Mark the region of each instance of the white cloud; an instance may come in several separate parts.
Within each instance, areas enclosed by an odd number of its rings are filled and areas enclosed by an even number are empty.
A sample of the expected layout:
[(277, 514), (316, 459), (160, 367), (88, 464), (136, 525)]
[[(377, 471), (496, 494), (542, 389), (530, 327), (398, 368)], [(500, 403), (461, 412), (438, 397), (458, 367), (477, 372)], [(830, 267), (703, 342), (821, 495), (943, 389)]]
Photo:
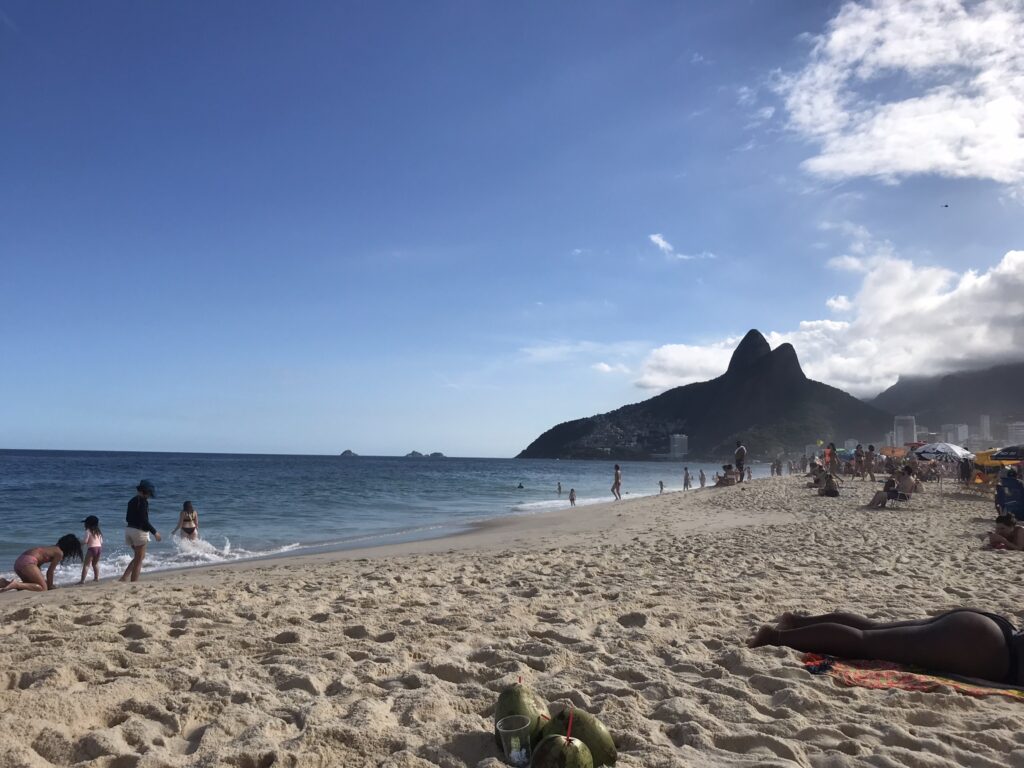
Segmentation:
[[(899, 375), (934, 375), (1024, 359), (1024, 250), (1008, 251), (996, 265), (981, 273), (971, 269), (959, 273), (942, 267), (922, 265), (894, 255), (887, 242), (868, 246), (856, 294), (835, 296), (827, 302), (830, 308), (846, 313), (849, 320), (814, 320), (801, 322), (795, 329), (765, 333), (772, 347), (787, 341), (795, 346), (806, 375), (860, 396), (873, 395), (894, 383)], [(666, 345), (651, 351), (644, 362), (636, 385), (647, 388), (663, 389), (716, 376), (724, 371), (738, 338), (732, 337), (700, 346)]]
[(867, 270), (867, 266), (862, 259), (849, 255), (842, 255), (828, 260), (827, 265), (831, 268), (841, 271), (858, 272), (863, 272)]
[(751, 106), (757, 101), (757, 91), (749, 86), (740, 86), (737, 90), (737, 103), (742, 106)]
[(665, 255), (677, 260), (685, 261), (711, 259), (717, 258), (716, 254), (708, 251), (703, 251), (692, 254), (677, 252), (672, 245), (660, 234), (655, 233), (648, 236), (649, 240), (662, 251)]
[(829, 298), (826, 302), (826, 306), (834, 311), (841, 312), (845, 312), (853, 309), (853, 304), (847, 296), (841, 294)]
[(590, 367), (599, 372), (608, 374), (613, 373), (629, 373), (630, 369), (623, 364), (610, 364), (602, 361), (594, 364)]
[(916, 174), (934, 174), (957, 178), (980, 178), (1017, 186), (1024, 182), (1024, 2), (1020, 0), (984, 0), (975, 3), (956, 0), (877, 0), (845, 3), (820, 36), (815, 37), (809, 60), (801, 71), (781, 77), (777, 85), (789, 114), (789, 126), (821, 149), (803, 165), (815, 175), (836, 179), (870, 176), (889, 181)]
[(698, 52), (694, 52), (690, 59), (690, 63), (696, 65), (705, 62), (705, 57)]
[(726, 368), (733, 350), (740, 341), (740, 337), (731, 337), (703, 346), (679, 344), (664, 345), (651, 351), (644, 361), (640, 377), (636, 383), (643, 388), (662, 390), (681, 385), (709, 379), (722, 374)]
[(663, 253), (670, 254), (674, 252), (673, 246), (659, 233), (648, 235), (649, 240), (660, 249)]

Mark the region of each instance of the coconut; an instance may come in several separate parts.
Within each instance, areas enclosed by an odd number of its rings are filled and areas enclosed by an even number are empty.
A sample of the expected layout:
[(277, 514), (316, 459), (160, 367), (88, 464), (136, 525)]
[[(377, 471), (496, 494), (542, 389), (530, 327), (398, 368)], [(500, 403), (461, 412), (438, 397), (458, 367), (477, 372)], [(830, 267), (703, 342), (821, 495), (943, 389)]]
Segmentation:
[[(613, 740), (608, 730), (598, 718), (575, 707), (572, 711), (572, 736), (583, 742), (588, 748), (593, 758), (595, 768), (615, 765), (617, 758), (617, 751)], [(541, 738), (553, 735), (567, 735), (570, 713), (569, 708), (565, 708), (544, 725)]]
[(589, 748), (581, 740), (560, 735), (551, 735), (541, 740), (533, 752), (529, 768), (594, 768), (595, 764)]
[(499, 721), (508, 716), (515, 715), (527, 716), (531, 722), (531, 747), (538, 743), (541, 737), (541, 730), (548, 718), (548, 708), (545, 702), (541, 699), (530, 689), (518, 683), (503, 690), (499, 696), (494, 715), (494, 736), (500, 750), (501, 742), (496, 726)]

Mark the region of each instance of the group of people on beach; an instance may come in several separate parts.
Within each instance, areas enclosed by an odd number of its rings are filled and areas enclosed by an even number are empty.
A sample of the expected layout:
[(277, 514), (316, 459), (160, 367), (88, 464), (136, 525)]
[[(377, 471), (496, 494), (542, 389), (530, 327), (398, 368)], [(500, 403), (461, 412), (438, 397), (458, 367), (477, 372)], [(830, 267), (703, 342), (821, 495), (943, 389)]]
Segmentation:
[[(98, 516), (90, 515), (83, 519), (84, 535), (80, 540), (74, 533), (65, 534), (52, 546), (39, 546), (28, 549), (16, 559), (13, 567), (15, 578), (11, 580), (0, 578), (0, 592), (19, 590), (43, 592), (53, 589), (55, 572), (60, 563), (82, 562), (80, 584), (84, 583), (91, 567), (94, 581), (99, 580), (99, 566), (103, 551), (104, 539)], [(133, 555), (119, 581), (138, 581), (151, 535), (158, 543), (163, 538), (149, 520), (149, 499), (156, 496), (155, 486), (151, 481), (144, 479), (138, 483), (135, 496), (128, 502), (126, 515), (125, 542), (132, 549)], [(185, 501), (172, 535), (180, 531), (183, 539), (194, 541), (199, 538), (199, 516), (191, 501)], [(44, 576), (41, 566), (48, 566)]]

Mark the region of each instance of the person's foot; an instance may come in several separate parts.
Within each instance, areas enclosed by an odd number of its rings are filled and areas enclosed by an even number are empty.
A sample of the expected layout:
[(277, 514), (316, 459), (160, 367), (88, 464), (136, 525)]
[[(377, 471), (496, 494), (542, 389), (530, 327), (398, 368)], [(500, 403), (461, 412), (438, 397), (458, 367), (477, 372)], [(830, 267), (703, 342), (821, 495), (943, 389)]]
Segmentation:
[(768, 645), (773, 645), (777, 635), (777, 629), (767, 624), (763, 626), (745, 642), (749, 648), (756, 648)]

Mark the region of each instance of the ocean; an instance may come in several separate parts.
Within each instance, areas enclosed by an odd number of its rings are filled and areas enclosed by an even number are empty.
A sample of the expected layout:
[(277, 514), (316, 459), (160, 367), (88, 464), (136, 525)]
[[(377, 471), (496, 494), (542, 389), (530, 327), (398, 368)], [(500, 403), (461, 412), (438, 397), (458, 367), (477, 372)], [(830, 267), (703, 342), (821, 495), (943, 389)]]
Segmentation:
[[(14, 559), (28, 547), (54, 544), (63, 533), (83, 534), (82, 518), (98, 515), (105, 540), (100, 576), (121, 575), (132, 553), (123, 541), (125, 509), (140, 478), (153, 480), (158, 496), (150, 501), (150, 519), (164, 539), (149, 546), (145, 571), (190, 567), (281, 555), (345, 549), (432, 538), (462, 531), (483, 520), (513, 514), (533, 514), (569, 507), (568, 490), (576, 488), (578, 507), (609, 501), (614, 461), (364, 457), (0, 450), (0, 573), (10, 578)], [(657, 494), (659, 479), (670, 490), (682, 489), (682, 462), (622, 462), (624, 499)], [(171, 536), (184, 500), (191, 500), (199, 513), (201, 540), (193, 543)], [(76, 581), (81, 573), (78, 564), (58, 571), (57, 583)], [(701, 467), (712, 478), (717, 465), (687, 464), (695, 479)], [(767, 474), (767, 465), (753, 467), (755, 474)]]

